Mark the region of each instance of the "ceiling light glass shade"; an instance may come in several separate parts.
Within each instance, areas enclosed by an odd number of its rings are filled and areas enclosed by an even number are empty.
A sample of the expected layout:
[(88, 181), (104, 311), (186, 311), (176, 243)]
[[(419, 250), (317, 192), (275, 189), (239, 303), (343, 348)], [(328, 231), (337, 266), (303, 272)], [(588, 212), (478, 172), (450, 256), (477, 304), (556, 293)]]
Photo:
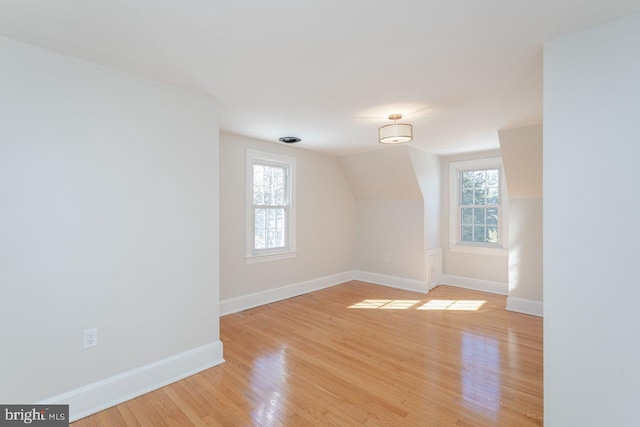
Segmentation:
[(379, 128), (379, 142), (383, 144), (398, 144), (408, 142), (413, 139), (412, 124), (403, 124), (393, 123), (395, 124), (386, 125)]

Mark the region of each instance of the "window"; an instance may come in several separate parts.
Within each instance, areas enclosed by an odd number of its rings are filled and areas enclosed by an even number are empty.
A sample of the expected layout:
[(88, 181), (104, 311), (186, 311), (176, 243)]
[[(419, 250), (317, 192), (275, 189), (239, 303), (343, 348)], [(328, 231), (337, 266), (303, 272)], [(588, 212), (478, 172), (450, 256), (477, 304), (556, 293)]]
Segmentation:
[(499, 186), (499, 169), (488, 169), (486, 170), (461, 171), (460, 187), (460, 215), (462, 219), (461, 224), (461, 242), (491, 243), (498, 244), (498, 208), (500, 204)]
[(295, 162), (295, 158), (247, 149), (246, 175), (247, 211), (246, 216), (247, 228), (246, 251), (246, 263), (257, 262), (288, 258), (295, 256)]
[(500, 158), (494, 158), (451, 163), (450, 169), (450, 199), (450, 250), (457, 252), (465, 252), (507, 256), (508, 252), (506, 248), (508, 227), (507, 220), (507, 213), (504, 180)]

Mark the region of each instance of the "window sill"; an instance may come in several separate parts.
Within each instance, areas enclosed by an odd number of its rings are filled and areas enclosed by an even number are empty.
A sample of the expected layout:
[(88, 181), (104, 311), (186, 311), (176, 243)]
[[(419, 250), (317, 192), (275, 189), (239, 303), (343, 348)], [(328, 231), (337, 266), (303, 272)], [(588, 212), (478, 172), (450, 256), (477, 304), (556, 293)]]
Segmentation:
[(475, 246), (473, 245), (451, 244), (450, 243), (449, 248), (451, 252), (466, 253), (476, 254), (481, 255), (488, 255), (495, 256), (508, 257), (509, 253), (508, 248), (498, 247)]
[(287, 252), (277, 253), (258, 255), (252, 255), (245, 257), (245, 263), (250, 264), (268, 262), (281, 260), (288, 259), (296, 257), (297, 253), (296, 251), (289, 251)]

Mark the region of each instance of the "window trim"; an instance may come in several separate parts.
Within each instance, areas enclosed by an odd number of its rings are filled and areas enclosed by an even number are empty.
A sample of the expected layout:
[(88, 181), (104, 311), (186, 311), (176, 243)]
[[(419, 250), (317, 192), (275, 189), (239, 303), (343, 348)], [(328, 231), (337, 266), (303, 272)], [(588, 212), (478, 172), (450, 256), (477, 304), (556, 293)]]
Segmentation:
[[(296, 158), (289, 156), (255, 150), (246, 149), (245, 174), (245, 263), (250, 264), (291, 258), (296, 257)], [(287, 167), (286, 185), (288, 192), (288, 198), (286, 244), (284, 248), (278, 248), (262, 250), (258, 252), (254, 249), (255, 236), (253, 194), (253, 167), (254, 163), (268, 164)]]
[[(508, 257), (509, 228), (508, 209), (509, 203), (502, 161), (501, 157), (461, 161), (449, 163), (449, 247), (451, 252), (468, 253)], [(496, 244), (465, 242), (461, 241), (461, 218), (459, 206), (460, 194), (460, 173), (468, 170), (498, 169), (500, 174), (500, 201), (498, 217), (499, 226), (498, 243)]]

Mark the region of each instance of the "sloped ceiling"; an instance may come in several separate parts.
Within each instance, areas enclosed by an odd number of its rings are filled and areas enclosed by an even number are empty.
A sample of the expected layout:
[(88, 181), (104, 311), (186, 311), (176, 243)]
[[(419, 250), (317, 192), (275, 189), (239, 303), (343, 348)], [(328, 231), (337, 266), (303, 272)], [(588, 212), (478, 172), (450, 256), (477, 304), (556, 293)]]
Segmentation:
[(503, 163), (509, 198), (537, 198), (542, 197), (543, 185), (542, 175), (543, 169), (543, 124), (500, 130), (499, 135)]
[(442, 155), (499, 148), (497, 129), (542, 121), (542, 47), (545, 42), (640, 10), (639, 0), (547, 0), (525, 1), (501, 0), (400, 0), (393, 2), (374, 0), (249, 0), (237, 1), (193, 0), (0, 0), (0, 35), (218, 98), (221, 130), (277, 143), (278, 137), (291, 135), (303, 138), (300, 147), (340, 155), (377, 149), (377, 127), (388, 123), (388, 114), (401, 112), (415, 128), (413, 146)]
[(423, 200), (422, 195), (407, 147), (401, 146), (386, 149), (338, 157), (339, 164), (351, 190), (353, 196), (356, 201), (389, 200)]

